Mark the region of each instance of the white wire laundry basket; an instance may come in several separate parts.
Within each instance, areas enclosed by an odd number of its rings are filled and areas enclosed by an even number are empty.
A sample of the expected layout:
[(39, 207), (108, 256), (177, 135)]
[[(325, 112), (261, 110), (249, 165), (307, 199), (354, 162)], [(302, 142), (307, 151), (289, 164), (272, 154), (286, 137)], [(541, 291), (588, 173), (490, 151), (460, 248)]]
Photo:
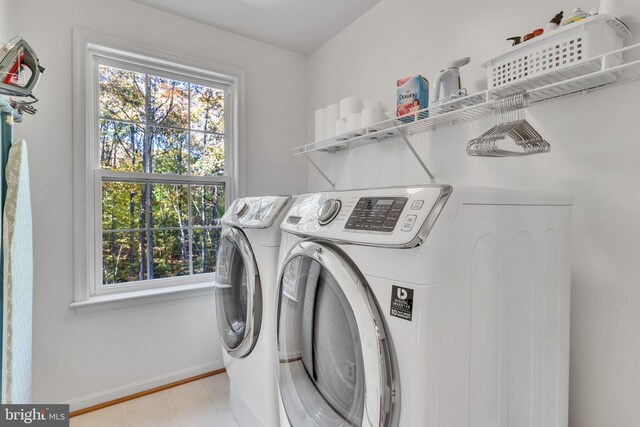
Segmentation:
[[(596, 15), (568, 25), (515, 46), (496, 57), (481, 64), (487, 69), (487, 80), (489, 89), (494, 89), (573, 66), (580, 62), (623, 47), (626, 39), (631, 38), (630, 32), (625, 25), (614, 17), (609, 15)], [(608, 66), (615, 66), (619, 58), (611, 57)]]

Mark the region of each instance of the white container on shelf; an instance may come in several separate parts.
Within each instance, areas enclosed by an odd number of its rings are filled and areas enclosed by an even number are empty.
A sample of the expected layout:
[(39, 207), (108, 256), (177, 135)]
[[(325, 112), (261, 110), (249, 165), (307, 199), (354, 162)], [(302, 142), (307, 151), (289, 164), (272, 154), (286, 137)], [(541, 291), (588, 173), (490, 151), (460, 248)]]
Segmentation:
[(347, 131), (349, 132), (361, 129), (363, 124), (362, 113), (350, 113), (347, 117), (346, 121)]
[(623, 4), (623, 0), (601, 0), (599, 7), (599, 14), (608, 14), (619, 18), (622, 14)]
[(366, 100), (364, 101), (363, 102), (363, 109), (370, 107), (377, 106), (383, 107), (382, 103), (381, 101), (373, 100)]
[[(533, 77), (558, 71), (607, 52), (622, 48), (624, 44), (624, 35), (620, 30), (620, 25), (611, 25), (615, 18), (605, 14), (600, 14), (562, 27), (515, 46), (481, 65), (487, 69), (487, 80), (489, 89), (494, 89), (517, 82), (524, 81)], [(611, 61), (616, 61), (616, 57), (611, 57)]]
[(353, 97), (349, 97), (341, 100), (339, 105), (340, 113), (340, 119), (346, 119), (349, 114), (356, 113), (362, 113), (363, 104), (361, 99)]
[(327, 139), (327, 113), (325, 108), (315, 110), (315, 141), (321, 141)]
[(328, 139), (336, 136), (336, 128), (335, 123), (340, 117), (339, 108), (339, 104), (331, 104), (326, 107), (326, 127), (325, 138)]
[(347, 133), (347, 123), (345, 119), (338, 119), (334, 121), (335, 125), (335, 136), (339, 136), (344, 134)]
[(362, 126), (365, 127), (371, 126), (380, 122), (384, 121), (386, 118), (384, 112), (384, 108), (380, 102), (376, 102), (367, 105), (363, 110), (362, 115)]

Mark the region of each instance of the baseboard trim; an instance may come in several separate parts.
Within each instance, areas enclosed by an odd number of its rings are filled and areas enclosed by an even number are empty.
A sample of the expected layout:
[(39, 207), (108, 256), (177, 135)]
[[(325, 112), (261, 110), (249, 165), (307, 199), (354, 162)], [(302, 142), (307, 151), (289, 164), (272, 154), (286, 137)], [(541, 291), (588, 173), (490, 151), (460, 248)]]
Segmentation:
[(218, 361), (205, 364), (145, 380), (91, 395), (85, 396), (65, 402), (70, 405), (70, 417), (76, 416), (111, 406), (140, 397), (151, 394), (197, 380), (225, 372), (224, 366), (222, 361)]

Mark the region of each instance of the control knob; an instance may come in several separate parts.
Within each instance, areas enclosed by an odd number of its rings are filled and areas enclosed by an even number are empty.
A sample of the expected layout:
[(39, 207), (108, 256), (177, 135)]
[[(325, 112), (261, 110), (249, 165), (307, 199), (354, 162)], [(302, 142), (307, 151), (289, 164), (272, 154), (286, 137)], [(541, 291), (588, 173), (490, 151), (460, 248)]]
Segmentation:
[(239, 218), (246, 214), (247, 210), (248, 210), (249, 206), (246, 202), (241, 202), (236, 208), (234, 212), (237, 217)]
[(317, 215), (318, 220), (319, 224), (324, 226), (328, 224), (336, 217), (339, 212), (341, 208), (341, 202), (336, 199), (329, 199), (322, 204), (318, 210)]

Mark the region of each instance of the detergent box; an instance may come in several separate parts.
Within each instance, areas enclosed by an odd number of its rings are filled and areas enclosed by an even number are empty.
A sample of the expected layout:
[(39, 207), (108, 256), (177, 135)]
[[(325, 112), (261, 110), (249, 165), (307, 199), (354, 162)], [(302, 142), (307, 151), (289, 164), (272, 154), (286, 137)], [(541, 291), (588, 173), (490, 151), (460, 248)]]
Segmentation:
[[(397, 117), (405, 116), (428, 107), (429, 93), (429, 83), (427, 79), (420, 75), (409, 77), (397, 80)], [(426, 111), (419, 114), (419, 119), (426, 118), (428, 114)], [(413, 117), (404, 119), (403, 121), (412, 121)]]

